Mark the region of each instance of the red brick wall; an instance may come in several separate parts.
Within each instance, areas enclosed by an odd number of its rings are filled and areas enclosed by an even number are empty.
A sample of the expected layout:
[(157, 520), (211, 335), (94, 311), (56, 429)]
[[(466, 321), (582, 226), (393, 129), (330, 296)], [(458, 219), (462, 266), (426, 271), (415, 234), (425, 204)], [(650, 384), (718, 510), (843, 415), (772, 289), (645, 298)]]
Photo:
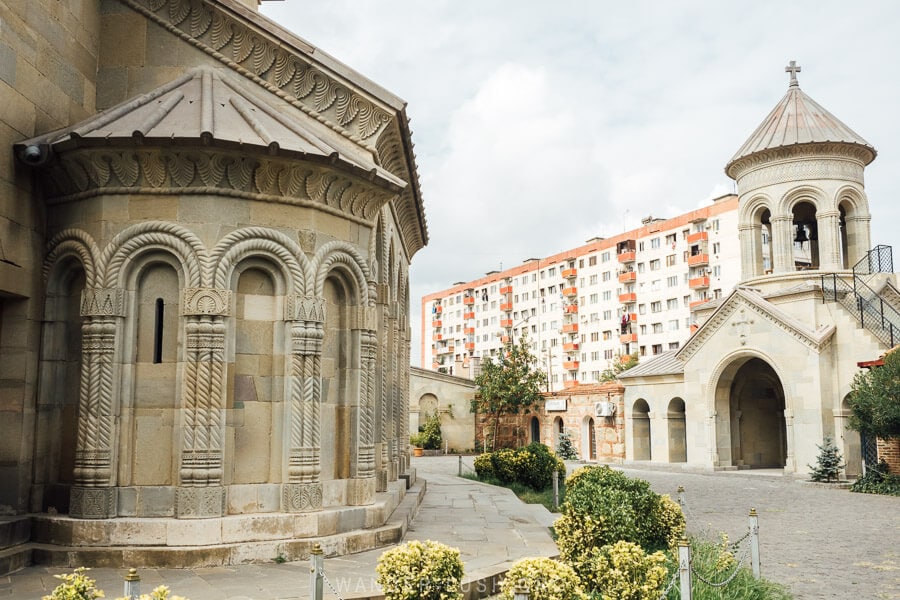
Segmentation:
[(889, 440), (877, 439), (877, 448), (879, 460), (884, 460), (888, 465), (891, 473), (896, 474), (900, 474), (900, 439), (894, 439)]

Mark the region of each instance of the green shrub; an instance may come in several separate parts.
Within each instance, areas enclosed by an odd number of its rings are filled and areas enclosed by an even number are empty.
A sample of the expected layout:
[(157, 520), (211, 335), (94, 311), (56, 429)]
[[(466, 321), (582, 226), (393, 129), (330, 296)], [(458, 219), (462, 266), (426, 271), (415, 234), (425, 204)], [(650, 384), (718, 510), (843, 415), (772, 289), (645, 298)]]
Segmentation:
[(545, 489), (552, 485), (553, 478), (559, 472), (565, 473), (565, 463), (551, 452), (549, 447), (541, 443), (535, 442), (517, 451), (519, 458), (517, 464), (517, 481), (537, 490)]
[(443, 442), (442, 438), (440, 414), (437, 411), (430, 416), (426, 420), (419, 428), (419, 432), (414, 436), (415, 440), (414, 445), (427, 449), (433, 450), (441, 448)]
[(424, 542), (414, 540), (382, 553), (376, 566), (377, 582), (382, 588), (386, 600), (458, 600), (463, 597), (461, 586), (464, 570), (459, 551), (440, 543), (429, 540)]
[(494, 477), (502, 483), (507, 484), (516, 481), (518, 470), (516, 463), (517, 452), (512, 449), (501, 449), (491, 453), (491, 460), (494, 473)]
[(631, 478), (606, 466), (581, 468), (566, 480), (566, 497), (561, 516), (554, 524), (560, 555), (583, 578), (592, 571), (591, 561), (594, 551), (622, 540), (636, 544), (647, 552), (669, 549), (684, 532), (685, 522), (680, 507), (666, 496), (660, 496), (651, 490), (648, 482)]
[(521, 588), (527, 590), (529, 594), (529, 600), (580, 600), (585, 598), (575, 573), (569, 566), (552, 558), (523, 558), (513, 563), (501, 585), (501, 592), (500, 599), (505, 600), (513, 600), (516, 589)]
[(865, 475), (857, 480), (850, 488), (852, 492), (900, 496), (900, 475), (895, 475), (890, 473), (889, 466), (883, 459), (877, 466), (868, 468)]
[(639, 545), (624, 541), (593, 550), (589, 563), (590, 571), (582, 580), (585, 587), (589, 592), (598, 594), (605, 600), (658, 600), (668, 583), (667, 556), (659, 551), (648, 555)]
[(475, 472), (479, 480), (489, 480), (495, 478), (491, 453), (482, 453), (475, 458), (474, 463)]

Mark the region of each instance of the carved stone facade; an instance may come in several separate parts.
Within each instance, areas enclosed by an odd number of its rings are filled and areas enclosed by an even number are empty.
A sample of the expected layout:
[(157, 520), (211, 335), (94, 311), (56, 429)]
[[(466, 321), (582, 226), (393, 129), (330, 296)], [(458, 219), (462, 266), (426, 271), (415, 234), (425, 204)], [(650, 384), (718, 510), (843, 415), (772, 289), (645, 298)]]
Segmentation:
[[(4, 482), (0, 503), (19, 513), (51, 511), (72, 530), (74, 545), (97, 546), (68, 517), (98, 520), (97, 530), (112, 531), (118, 518), (216, 519), (254, 514), (271, 539), (311, 538), (382, 525), (408, 484), (407, 405), (409, 380), (408, 261), (428, 241), (404, 103), (233, 0), (103, 0), (80, 13), (60, 16), (54, 2), (37, 1), (32, 15), (3, 28), (0, 43), (19, 52), (17, 27), (54, 39), (69, 34), (95, 42), (86, 57), (58, 57), (99, 64), (99, 72), (83, 72), (84, 88), (97, 94), (52, 123), (6, 123), (21, 134), (5, 156), (19, 158), (17, 169), (0, 175), (13, 198), (3, 206), (33, 205), (30, 242), (0, 257), (0, 340), (23, 340), (24, 347), (0, 346), (0, 363), (22, 367), (2, 376), (23, 393), (5, 402), (16, 418), (2, 420), (9, 439), (34, 441), (7, 445), (0, 462), (16, 465)], [(16, 100), (43, 110), (44, 92), (21, 81)], [(188, 545), (217, 544), (216, 527), (200, 528)], [(0, 226), (4, 253), (22, 236), (14, 228)], [(97, 36), (128, 33), (116, 43), (96, 43)], [(332, 511), (334, 515), (298, 522), (299, 517)], [(348, 506), (364, 510), (344, 520)]]

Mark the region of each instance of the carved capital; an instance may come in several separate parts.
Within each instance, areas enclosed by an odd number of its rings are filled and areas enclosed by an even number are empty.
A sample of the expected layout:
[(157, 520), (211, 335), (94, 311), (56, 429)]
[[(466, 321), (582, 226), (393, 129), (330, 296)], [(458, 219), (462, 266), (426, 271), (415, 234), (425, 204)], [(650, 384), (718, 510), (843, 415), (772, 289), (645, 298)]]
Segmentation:
[(230, 316), (231, 298), (232, 290), (209, 288), (185, 288), (182, 293), (182, 315), (189, 316), (209, 315), (216, 316)]
[(352, 313), (350, 328), (363, 330), (374, 331), (377, 329), (377, 319), (374, 307), (362, 306), (356, 306)]
[(290, 295), (286, 297), (285, 308), (285, 321), (303, 321), (321, 323), (325, 322), (325, 300), (312, 296)]
[(376, 303), (380, 305), (384, 305), (389, 301), (390, 293), (390, 288), (388, 284), (384, 283), (378, 283), (376, 286)]
[(81, 307), (81, 316), (100, 316), (125, 317), (125, 290), (121, 288), (87, 288), (82, 292)]
[(186, 326), (186, 345), (189, 350), (205, 349), (218, 350), (224, 350), (225, 342), (225, 324), (219, 319), (213, 321), (206, 319), (201, 320), (189, 321)]

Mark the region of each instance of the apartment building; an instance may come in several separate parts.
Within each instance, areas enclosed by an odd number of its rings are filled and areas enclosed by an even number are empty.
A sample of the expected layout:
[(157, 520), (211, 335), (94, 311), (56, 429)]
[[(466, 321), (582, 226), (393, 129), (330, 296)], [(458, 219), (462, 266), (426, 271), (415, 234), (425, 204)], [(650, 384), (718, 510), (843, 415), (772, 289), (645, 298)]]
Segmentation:
[(422, 333), (421, 358), (423, 367), (460, 376), (475, 376), (484, 358), (498, 355), (504, 346), (526, 334), (541, 368), (547, 372), (551, 392), (598, 381), (603, 370), (633, 352), (641, 359), (679, 348), (692, 333), (692, 309), (731, 290), (741, 278), (737, 195), (730, 194), (715, 199), (710, 205), (669, 219), (645, 218), (641, 227), (610, 238), (592, 238), (582, 246), (544, 258), (530, 258), (514, 268), (488, 273), (484, 276), (422, 297)]

